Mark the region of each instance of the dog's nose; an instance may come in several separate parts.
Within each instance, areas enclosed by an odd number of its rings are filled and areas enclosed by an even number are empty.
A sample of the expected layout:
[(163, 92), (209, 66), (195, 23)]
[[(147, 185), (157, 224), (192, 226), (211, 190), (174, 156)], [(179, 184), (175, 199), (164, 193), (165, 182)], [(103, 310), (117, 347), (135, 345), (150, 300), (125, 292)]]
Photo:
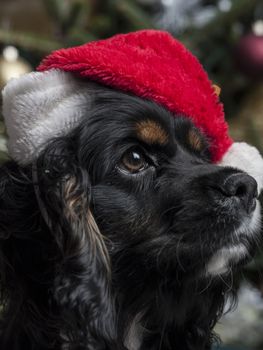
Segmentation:
[(235, 173), (228, 176), (220, 187), (223, 194), (228, 197), (233, 197), (238, 198), (248, 213), (249, 214), (253, 212), (255, 208), (256, 204), (256, 198), (258, 194), (257, 191), (257, 184), (254, 178), (244, 173)]

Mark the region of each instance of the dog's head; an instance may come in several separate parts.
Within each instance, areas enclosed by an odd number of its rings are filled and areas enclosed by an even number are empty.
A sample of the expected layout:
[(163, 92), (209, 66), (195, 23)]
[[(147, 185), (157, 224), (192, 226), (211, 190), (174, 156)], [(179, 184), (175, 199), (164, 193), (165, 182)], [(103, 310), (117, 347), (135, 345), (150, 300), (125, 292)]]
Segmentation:
[[(188, 119), (181, 116), (174, 117), (168, 111), (152, 102), (109, 89), (97, 87), (94, 97), (94, 106), (87, 116), (66, 140), (73, 149), (69, 161), (69, 169), (78, 166), (87, 173), (89, 180), (90, 211), (106, 241), (107, 249), (118, 264), (124, 255), (131, 254), (131, 259), (136, 267), (146, 274), (155, 271), (163, 272), (169, 270), (173, 273), (180, 270), (184, 275), (194, 279), (228, 272), (230, 268), (241, 263), (251, 255), (258, 233), (260, 216), (256, 181), (244, 172), (234, 168), (217, 166), (211, 163), (209, 152), (209, 141)], [(70, 193), (70, 185), (74, 178), (69, 177), (69, 186), (66, 190)], [(57, 162), (57, 153), (52, 160)], [(66, 152), (62, 148), (62, 156)]]
[[(40, 181), (39, 205), (45, 207), (42, 196), (46, 200), (51, 196), (49, 207), (51, 214), (54, 204), (52, 197), (56, 192), (49, 191), (49, 182), (61, 188), (59, 194), (63, 200), (65, 217), (73, 222), (81, 217), (91, 227), (96, 227), (91, 238), (93, 243), (109, 263), (107, 256), (113, 259), (114, 269), (118, 270), (121, 259), (129, 255), (135, 266), (142, 273), (179, 273), (183, 278), (196, 279), (229, 272), (231, 268), (243, 263), (253, 254), (253, 250), (258, 238), (260, 219), (257, 184), (253, 178), (244, 172), (235, 168), (219, 166), (212, 164), (209, 149), (209, 141), (194, 125), (189, 119), (182, 116), (174, 116), (162, 107), (152, 102), (118, 91), (92, 84), (89, 105), (86, 116), (69, 135), (52, 140), (39, 156), (33, 167), (34, 181)], [(43, 215), (47, 223), (50, 219), (48, 213)], [(58, 207), (58, 216), (62, 208)]]

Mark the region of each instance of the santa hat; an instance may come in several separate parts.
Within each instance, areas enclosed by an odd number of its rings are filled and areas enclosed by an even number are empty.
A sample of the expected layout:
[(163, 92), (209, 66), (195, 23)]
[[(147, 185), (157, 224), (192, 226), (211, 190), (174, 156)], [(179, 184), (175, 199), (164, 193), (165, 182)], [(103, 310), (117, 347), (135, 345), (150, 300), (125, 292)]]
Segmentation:
[(228, 134), (228, 128), (224, 118), (223, 106), (220, 102), (217, 94), (206, 73), (196, 58), (178, 41), (166, 32), (153, 30), (144, 30), (132, 33), (117, 35), (109, 39), (92, 42), (76, 47), (58, 50), (52, 53), (44, 59), (38, 68), (38, 72), (33, 72), (9, 82), (3, 91), (3, 112), (9, 137), (8, 146), (10, 155), (20, 164), (24, 165), (33, 161), (52, 138), (66, 134), (80, 122), (85, 116), (89, 102), (87, 85), (87, 81), (94, 81), (113, 88), (131, 93), (145, 99), (152, 100), (168, 109), (175, 115), (183, 115), (191, 119), (195, 125), (205, 133), (210, 142), (210, 149), (213, 161), (220, 164), (233, 166), (244, 170), (256, 178), (260, 189), (263, 184), (263, 161), (259, 153), (255, 148), (244, 143), (233, 143)]

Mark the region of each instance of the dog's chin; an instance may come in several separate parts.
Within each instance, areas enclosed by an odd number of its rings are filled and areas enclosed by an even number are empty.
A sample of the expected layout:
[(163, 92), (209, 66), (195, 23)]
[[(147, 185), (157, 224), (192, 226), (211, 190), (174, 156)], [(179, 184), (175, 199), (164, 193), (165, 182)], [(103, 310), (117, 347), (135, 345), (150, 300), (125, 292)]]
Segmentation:
[(245, 217), (242, 222), (240, 226), (235, 230), (233, 232), (230, 241), (232, 242), (217, 250), (207, 263), (205, 271), (205, 276), (218, 276), (230, 273), (234, 269), (243, 266), (251, 260), (255, 252), (255, 249), (258, 244), (260, 228), (261, 224), (260, 205), (259, 201), (257, 199), (256, 207), (254, 211), (250, 217)]

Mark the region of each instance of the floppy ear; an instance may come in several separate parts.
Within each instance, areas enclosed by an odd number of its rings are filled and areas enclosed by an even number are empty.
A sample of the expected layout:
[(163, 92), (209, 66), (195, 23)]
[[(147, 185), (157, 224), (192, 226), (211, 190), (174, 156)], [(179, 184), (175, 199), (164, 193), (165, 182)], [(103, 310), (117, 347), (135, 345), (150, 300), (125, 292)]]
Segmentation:
[(114, 343), (116, 338), (114, 312), (110, 288), (111, 282), (110, 263), (104, 240), (90, 210), (91, 189), (87, 170), (77, 166), (76, 159), (67, 149), (67, 142), (63, 140), (54, 141), (33, 166), (21, 167), (12, 161), (0, 167), (0, 288), (1, 303), (3, 307), (0, 325), (1, 332), (0, 341), (1, 348), (19, 348), (24, 339), (44, 348), (63, 343), (78, 344), (77, 348), (102, 349), (118, 348)]
[(68, 144), (64, 138), (52, 143), (35, 164), (33, 170), (33, 176), (36, 181), (35, 188), (39, 206), (43, 216), (55, 240), (57, 249), (57, 257), (53, 292), (55, 302), (59, 309), (64, 325), (63, 333), (71, 341), (91, 349), (109, 349), (115, 338), (115, 320), (110, 288), (111, 284), (111, 270), (110, 261), (104, 238), (101, 233), (92, 214), (91, 205), (92, 190), (87, 170), (79, 166), (76, 155), (76, 150), (68, 150)]

